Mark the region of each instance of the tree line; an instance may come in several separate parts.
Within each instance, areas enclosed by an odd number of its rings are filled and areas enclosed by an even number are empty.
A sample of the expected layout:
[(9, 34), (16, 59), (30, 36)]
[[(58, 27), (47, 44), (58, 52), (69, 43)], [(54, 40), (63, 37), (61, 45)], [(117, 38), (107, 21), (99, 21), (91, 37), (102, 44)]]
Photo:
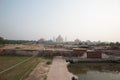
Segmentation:
[(1, 37), (0, 38), (0, 44), (17, 44), (30, 43), (35, 43), (36, 41), (24, 40), (11, 40), (5, 39)]

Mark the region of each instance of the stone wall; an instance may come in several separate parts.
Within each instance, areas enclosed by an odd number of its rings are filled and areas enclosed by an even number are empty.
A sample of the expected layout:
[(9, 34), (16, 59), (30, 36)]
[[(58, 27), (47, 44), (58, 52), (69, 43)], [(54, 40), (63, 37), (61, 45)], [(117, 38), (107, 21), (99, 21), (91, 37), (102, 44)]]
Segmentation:
[(81, 56), (84, 54), (82, 53), (78, 53), (71, 51), (46, 51), (42, 50), (44, 51), (39, 51), (38, 56), (52, 56), (50, 57), (57, 56), (63, 56), (68, 57), (75, 56), (73, 57)]
[(72, 57), (76, 57), (81, 56), (84, 54), (81, 52), (67, 51), (52, 51), (38, 50), (40, 51), (36, 50), (20, 50), (10, 49), (6, 49), (8, 50), (3, 50), (5, 51), (4, 54), (9, 55), (24, 55), (31, 56), (32, 55), (45, 56), (43, 57), (48, 56), (48, 57), (51, 56), (49, 57), (59, 56)]

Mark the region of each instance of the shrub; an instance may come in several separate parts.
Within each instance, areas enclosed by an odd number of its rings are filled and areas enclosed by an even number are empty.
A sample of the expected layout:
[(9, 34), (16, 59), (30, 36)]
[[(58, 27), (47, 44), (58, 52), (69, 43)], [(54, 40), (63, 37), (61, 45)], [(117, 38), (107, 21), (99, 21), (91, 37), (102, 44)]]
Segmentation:
[(49, 65), (53, 62), (50, 61), (47, 61), (46, 64)]

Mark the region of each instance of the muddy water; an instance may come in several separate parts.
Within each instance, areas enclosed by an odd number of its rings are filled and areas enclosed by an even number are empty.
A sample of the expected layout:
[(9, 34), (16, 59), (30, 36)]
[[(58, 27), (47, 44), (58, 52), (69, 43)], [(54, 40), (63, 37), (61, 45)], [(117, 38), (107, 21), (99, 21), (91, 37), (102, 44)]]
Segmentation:
[(77, 63), (73, 64), (70, 64), (68, 67), (69, 71), (78, 76), (78, 80), (120, 80), (120, 63), (116, 64), (118, 63)]

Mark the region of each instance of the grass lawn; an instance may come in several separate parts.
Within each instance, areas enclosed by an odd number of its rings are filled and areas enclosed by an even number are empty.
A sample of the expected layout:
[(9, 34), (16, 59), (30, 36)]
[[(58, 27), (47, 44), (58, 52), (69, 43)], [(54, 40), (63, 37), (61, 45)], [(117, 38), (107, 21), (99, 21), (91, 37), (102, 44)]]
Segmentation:
[[(34, 68), (40, 61), (40, 58), (36, 57), (35, 57), (33, 58), (32, 58), (25, 62), (21, 64), (10, 70), (5, 72), (6, 73), (0, 74), (0, 80), (24, 80)], [(2, 71), (14, 65), (27, 59), (31, 57), (23, 57), (19, 56), (21, 57), (17, 56), (0, 56), (0, 71)]]
[(11, 56), (0, 56), (0, 71), (2, 71), (20, 62), (30, 57), (25, 57)]

